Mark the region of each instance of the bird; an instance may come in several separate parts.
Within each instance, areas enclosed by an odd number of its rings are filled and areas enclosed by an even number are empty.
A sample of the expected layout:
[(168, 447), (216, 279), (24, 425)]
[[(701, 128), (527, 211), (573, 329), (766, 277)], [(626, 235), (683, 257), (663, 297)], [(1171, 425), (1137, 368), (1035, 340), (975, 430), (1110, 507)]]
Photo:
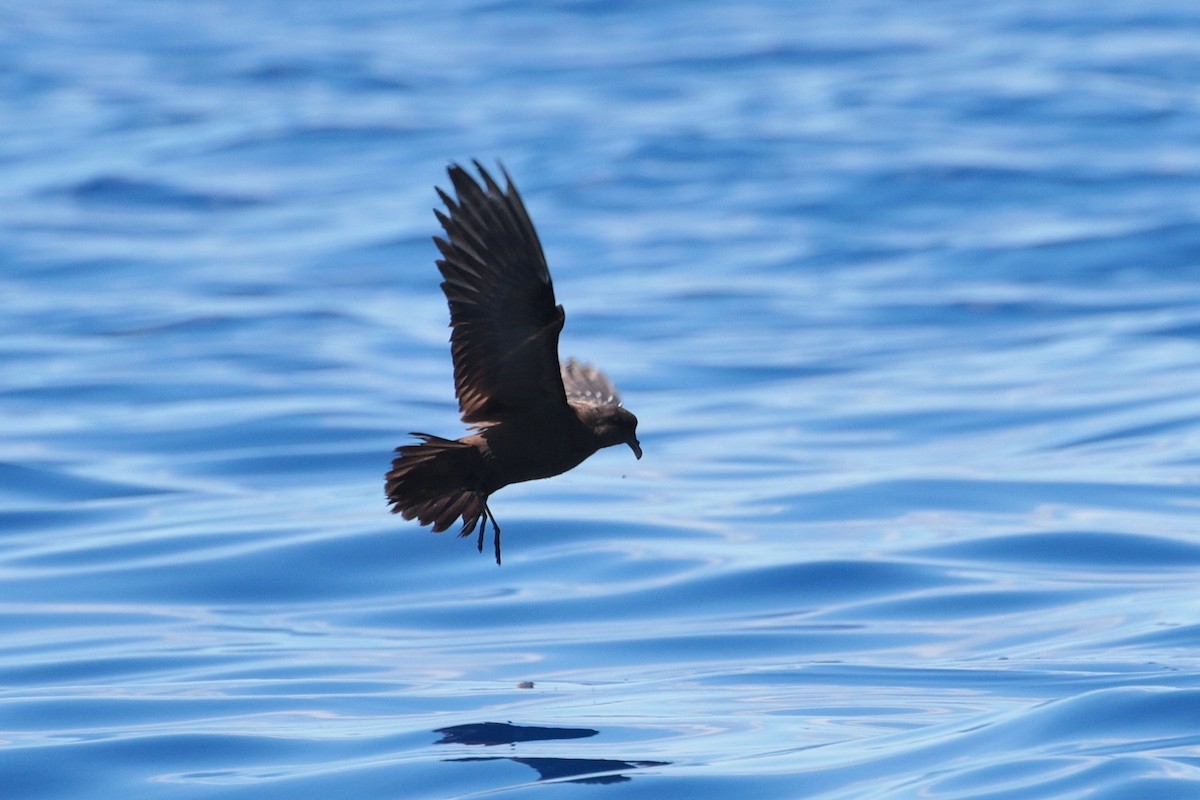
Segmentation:
[(479, 181), (456, 162), (446, 168), (456, 197), (436, 188), (445, 210), (433, 210), (446, 235), (433, 237), (441, 258), (436, 261), (450, 313), (450, 340), (455, 389), (462, 421), (475, 431), (456, 440), (412, 431), (420, 443), (399, 446), (384, 485), (391, 512), (442, 533), (461, 519), (460, 537), (470, 536), (478, 527), (477, 549), (482, 554), (486, 528), (491, 521), (495, 562), (501, 564), (500, 527), (487, 502), (493, 493), (510, 484), (555, 476), (574, 468), (603, 447), (627, 444), (639, 461), (642, 456), (635, 415), (622, 406), (616, 387), (601, 370), (573, 358), (559, 362), (559, 337), (565, 322), (564, 308), (558, 304), (541, 243), (519, 193), (503, 164), (498, 165), (505, 184), (503, 188), (476, 159)]

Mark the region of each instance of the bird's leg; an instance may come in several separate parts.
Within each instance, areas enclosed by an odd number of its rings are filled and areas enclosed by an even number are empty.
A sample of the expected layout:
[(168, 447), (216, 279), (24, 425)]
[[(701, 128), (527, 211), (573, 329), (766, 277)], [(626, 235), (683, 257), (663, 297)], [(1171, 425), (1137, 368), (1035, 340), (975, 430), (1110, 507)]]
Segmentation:
[(488, 506), (485, 499), (484, 504), (484, 510), (485, 520), (490, 518), (493, 529), (493, 536), (495, 557), (497, 565), (501, 565), (501, 549), (500, 536), (501, 532), (495, 517)]

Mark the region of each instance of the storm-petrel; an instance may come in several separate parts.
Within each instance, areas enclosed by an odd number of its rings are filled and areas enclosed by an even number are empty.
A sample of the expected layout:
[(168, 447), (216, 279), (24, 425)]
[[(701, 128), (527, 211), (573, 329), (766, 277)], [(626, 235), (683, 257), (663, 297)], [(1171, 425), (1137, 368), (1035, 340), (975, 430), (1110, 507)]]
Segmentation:
[(503, 190), (476, 160), (482, 186), (457, 163), (447, 169), (458, 199), (437, 190), (449, 214), (434, 210), (447, 238), (433, 237), (443, 258), (437, 261), (449, 307), (455, 384), (462, 420), (477, 431), (456, 441), (422, 433), (411, 433), (424, 442), (400, 447), (386, 478), (386, 493), (393, 511), (441, 533), (461, 518), (461, 536), (469, 535), (478, 527), (478, 548), (481, 553), (488, 519), (493, 525), (496, 563), (501, 562), (500, 529), (488, 505), (489, 495), (509, 484), (554, 476), (570, 470), (601, 448), (626, 443), (640, 460), (642, 453), (636, 434), (637, 417), (621, 406), (615, 387), (600, 370), (572, 359), (559, 364), (558, 342), (565, 318), (562, 306), (556, 304), (552, 282), (539, 239), (512, 179), (501, 166), (506, 185)]

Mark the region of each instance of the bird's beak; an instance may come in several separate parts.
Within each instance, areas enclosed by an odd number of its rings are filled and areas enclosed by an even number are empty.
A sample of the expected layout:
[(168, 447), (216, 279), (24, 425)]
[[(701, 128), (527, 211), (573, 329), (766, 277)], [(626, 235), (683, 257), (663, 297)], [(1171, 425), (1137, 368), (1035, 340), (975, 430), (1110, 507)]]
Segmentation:
[(640, 460), (642, 456), (642, 452), (639, 441), (636, 438), (632, 437), (626, 442), (634, 453), (637, 459)]

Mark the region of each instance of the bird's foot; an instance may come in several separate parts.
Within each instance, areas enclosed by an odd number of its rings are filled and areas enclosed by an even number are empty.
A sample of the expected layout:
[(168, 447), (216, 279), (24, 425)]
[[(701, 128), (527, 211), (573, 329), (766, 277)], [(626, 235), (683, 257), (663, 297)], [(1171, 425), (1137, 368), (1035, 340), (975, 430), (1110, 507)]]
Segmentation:
[[(499, 526), (494, 515), (484, 501), (484, 527), (486, 527), (486, 521), (490, 518), (493, 529), (493, 539), (495, 558), (497, 565), (501, 565), (501, 543), (500, 539), (501, 533)], [(479, 543), (480, 552), (482, 552), (482, 543), (483, 527), (481, 527)]]

